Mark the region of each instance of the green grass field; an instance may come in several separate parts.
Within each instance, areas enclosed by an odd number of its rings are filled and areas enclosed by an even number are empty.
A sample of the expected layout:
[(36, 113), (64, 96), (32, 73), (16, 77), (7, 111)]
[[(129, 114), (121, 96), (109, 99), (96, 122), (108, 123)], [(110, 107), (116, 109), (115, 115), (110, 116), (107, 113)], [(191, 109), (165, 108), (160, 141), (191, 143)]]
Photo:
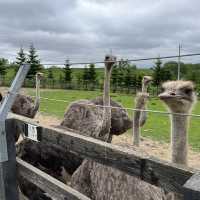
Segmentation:
[[(170, 127), (169, 116), (167, 115), (152, 113), (148, 113), (148, 121), (142, 129), (142, 135), (148, 137), (153, 138), (151, 139), (162, 141), (169, 142), (170, 134)], [(45, 97), (51, 99), (64, 100), (70, 102), (80, 99), (91, 99), (97, 96), (101, 96), (101, 93), (97, 91), (89, 91), (67, 90), (41, 90), (41, 97)], [(41, 99), (41, 106), (40, 111), (47, 113), (49, 115), (53, 115), (59, 118), (63, 118), (64, 113), (69, 103), (60, 101), (59, 102), (48, 100)], [(200, 151), (200, 134), (199, 130), (200, 124), (200, 118), (192, 117), (189, 132), (189, 142), (194, 150)], [(131, 95), (120, 94), (112, 93), (111, 95), (113, 100), (120, 102), (124, 107), (129, 108), (133, 108), (134, 102), (134, 97)], [(151, 98), (148, 104), (148, 109), (166, 111), (164, 104), (160, 100), (156, 98)], [(193, 113), (200, 114), (200, 102), (198, 102), (195, 107)], [(28, 94), (34, 94), (32, 89), (28, 89)], [(132, 116), (132, 111), (128, 111), (130, 116)], [(129, 130), (130, 135), (132, 130)]]

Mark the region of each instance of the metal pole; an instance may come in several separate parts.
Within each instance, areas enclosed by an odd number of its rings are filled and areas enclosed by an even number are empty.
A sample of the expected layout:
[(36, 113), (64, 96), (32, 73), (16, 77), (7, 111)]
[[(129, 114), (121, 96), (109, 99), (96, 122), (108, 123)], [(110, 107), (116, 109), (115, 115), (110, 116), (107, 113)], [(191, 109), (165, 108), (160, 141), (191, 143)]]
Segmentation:
[(178, 52), (179, 50), (178, 55), (179, 55), (178, 58), (178, 72), (177, 79), (180, 80), (180, 67), (181, 55), (180, 57), (181, 49), (181, 44), (179, 44), (179, 48)]
[(30, 66), (31, 65), (22, 65), (18, 71), (18, 72), (10, 88), (1, 105), (0, 110), (0, 198), (1, 196), (0, 200), (6, 200), (5, 192), (4, 175), (3, 166), (4, 162), (8, 161), (7, 145), (6, 136), (5, 125), (5, 121), (15, 99), (16, 95), (19, 91), (29, 70)]
[(0, 200), (5, 200), (6, 199), (5, 194), (5, 187), (4, 182), (3, 171), (3, 167), (1, 161), (0, 163)]

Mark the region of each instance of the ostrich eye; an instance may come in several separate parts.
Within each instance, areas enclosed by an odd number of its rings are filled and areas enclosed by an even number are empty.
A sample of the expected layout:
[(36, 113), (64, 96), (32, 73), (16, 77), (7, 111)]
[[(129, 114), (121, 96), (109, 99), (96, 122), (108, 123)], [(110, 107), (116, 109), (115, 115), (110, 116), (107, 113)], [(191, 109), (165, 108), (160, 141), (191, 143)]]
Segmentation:
[(184, 93), (188, 95), (192, 93), (192, 89), (188, 88), (184, 90)]

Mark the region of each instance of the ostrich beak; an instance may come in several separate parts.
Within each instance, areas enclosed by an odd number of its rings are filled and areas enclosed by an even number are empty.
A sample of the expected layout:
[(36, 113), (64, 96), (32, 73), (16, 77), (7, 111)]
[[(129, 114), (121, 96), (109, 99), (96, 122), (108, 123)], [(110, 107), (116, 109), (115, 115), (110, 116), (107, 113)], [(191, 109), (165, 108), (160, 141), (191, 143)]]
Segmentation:
[(162, 100), (164, 100), (170, 98), (170, 97), (171, 96), (166, 93), (162, 93), (157, 96)]
[(165, 92), (158, 95), (158, 97), (162, 100), (164, 100), (162, 101), (174, 98), (175, 100), (175, 98), (180, 99), (181, 99), (181, 95), (177, 95), (177, 94), (173, 92), (169, 93)]

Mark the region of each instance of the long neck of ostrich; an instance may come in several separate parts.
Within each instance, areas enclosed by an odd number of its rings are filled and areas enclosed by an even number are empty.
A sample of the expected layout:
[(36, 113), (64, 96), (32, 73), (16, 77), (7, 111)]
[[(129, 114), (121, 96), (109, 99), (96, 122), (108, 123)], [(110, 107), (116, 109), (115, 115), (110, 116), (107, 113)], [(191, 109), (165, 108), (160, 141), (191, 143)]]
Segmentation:
[(39, 109), (37, 108), (39, 108), (40, 100), (40, 79), (38, 75), (36, 73), (36, 95), (35, 104), (35, 108)]
[(171, 158), (172, 156), (172, 162), (175, 163), (187, 165), (188, 143), (188, 121), (188, 116), (176, 115), (172, 115), (171, 118), (171, 145), (172, 153)]
[(107, 128), (106, 132), (108, 133), (108, 137), (109, 136), (111, 125), (111, 116), (110, 99), (110, 82), (111, 72), (111, 68), (109, 71), (106, 66), (105, 69), (105, 73), (104, 82), (104, 86), (103, 103), (104, 107), (105, 105), (104, 110), (103, 123), (106, 124), (106, 130)]
[(106, 106), (110, 106), (110, 84), (111, 70), (108, 70), (106, 67), (105, 69), (105, 73), (104, 84), (104, 88), (103, 101), (103, 105)]
[(142, 92), (146, 92), (145, 93), (147, 92), (148, 84), (146, 84), (143, 80), (142, 85)]
[(36, 99), (40, 99), (40, 80), (37, 74), (36, 76)]

